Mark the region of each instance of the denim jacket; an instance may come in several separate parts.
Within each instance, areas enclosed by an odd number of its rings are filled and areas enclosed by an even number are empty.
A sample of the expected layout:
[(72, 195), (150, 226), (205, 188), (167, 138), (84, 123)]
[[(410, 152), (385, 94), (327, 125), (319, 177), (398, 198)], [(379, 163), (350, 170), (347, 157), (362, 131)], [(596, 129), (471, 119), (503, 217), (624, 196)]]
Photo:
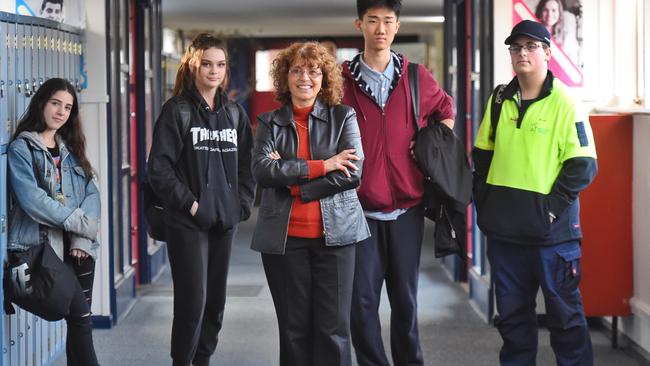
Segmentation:
[[(325, 242), (326, 246), (338, 246), (354, 244), (369, 237), (370, 233), (356, 190), (360, 183), (363, 157), (363, 151), (355, 112), (351, 107), (340, 105), (329, 107), (317, 99), (309, 118), (310, 150), (313, 158), (324, 160), (345, 149), (354, 148), (361, 160), (354, 162), (359, 170), (350, 170), (351, 177), (347, 177), (340, 171), (329, 172), (326, 176), (313, 180), (308, 180), (307, 160), (296, 158), (298, 146), (297, 134), (292, 123), (293, 117), (292, 106), (288, 104), (278, 109), (258, 116), (258, 124), (253, 153), (253, 172), (262, 190), (258, 219), (251, 245), (252, 249), (266, 254), (284, 254), (293, 198), (287, 186), (299, 184), (301, 197), (304, 202), (320, 200)], [(278, 161), (269, 158), (267, 154), (277, 150), (284, 159)]]
[[(96, 258), (98, 225), (100, 213), (100, 199), (98, 189), (92, 177), (87, 177), (77, 158), (67, 149), (64, 141), (57, 136), (61, 162), (61, 189), (63, 196), (63, 203), (52, 198), (57, 188), (55, 165), (52, 157), (36, 132), (22, 132), (10, 145), (8, 151), (8, 176), (10, 189), (15, 203), (10, 214), (8, 250), (24, 250), (41, 243), (47, 240), (60, 258), (64, 258), (63, 232), (67, 233), (70, 240), (70, 249), (80, 249)], [(34, 153), (34, 161), (49, 192), (45, 191), (37, 182), (32, 162), (30, 146)], [(38, 225), (44, 225), (47, 229), (43, 230)]]

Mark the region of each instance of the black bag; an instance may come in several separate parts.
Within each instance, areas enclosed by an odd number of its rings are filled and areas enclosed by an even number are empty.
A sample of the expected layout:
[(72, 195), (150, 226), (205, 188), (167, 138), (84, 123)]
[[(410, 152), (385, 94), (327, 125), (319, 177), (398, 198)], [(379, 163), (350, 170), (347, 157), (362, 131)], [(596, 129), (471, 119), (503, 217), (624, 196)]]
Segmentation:
[[(411, 98), (411, 104), (415, 134), (413, 139), (415, 143), (413, 150), (417, 157), (419, 154), (418, 164), (422, 173), (428, 178), (425, 182), (425, 190), (423, 200), (423, 205), (425, 216), (435, 222), (434, 237), (434, 254), (438, 258), (457, 253), (462, 258), (466, 257), (464, 228), (466, 223), (464, 213), (466, 205), (449, 198), (451, 192), (447, 190), (442, 190), (433, 183), (429, 172), (423, 166), (427, 159), (434, 157), (425, 155), (432, 153), (426, 148), (430, 147), (426, 141), (432, 134), (444, 134), (452, 143), (447, 146), (455, 147), (460, 143), (453, 133), (446, 128), (439, 128), (434, 125), (430, 115), (428, 119), (428, 127), (420, 128), (418, 124), (420, 113), (420, 97), (418, 69), (419, 65), (415, 63), (409, 63), (407, 68)], [(459, 169), (455, 170), (467, 177), (461, 181), (471, 182), (471, 171), (468, 165), (464, 167), (458, 165)], [(463, 189), (466, 193), (468, 202), (471, 191), (471, 186), (463, 185)], [(458, 196), (458, 192), (454, 192), (453, 196)], [(464, 157), (462, 150), (460, 155)], [(456, 179), (459, 183), (462, 179)], [(451, 164), (455, 166), (460, 163)], [(440, 158), (436, 163), (440, 163)], [(445, 201), (444, 197), (449, 197)]]
[(69, 314), (70, 304), (79, 285), (75, 275), (72, 271), (56, 254), (49, 244), (45, 243), (20, 252), (12, 251), (8, 252), (8, 256), (4, 268), (4, 278), (3, 285), (5, 300), (4, 308), (7, 315), (16, 313), (11, 305), (12, 302), (21, 308), (42, 318), (49, 321), (56, 321), (62, 319)]
[[(49, 321), (59, 320), (68, 315), (71, 302), (76, 291), (81, 289), (74, 273), (56, 254), (47, 241), (24, 251), (9, 251), (4, 266), (4, 278), (3, 282), (4, 298), (4, 309), (7, 314), (15, 314), (12, 302), (27, 311)], [(32, 166), (37, 183), (41, 187), (45, 186), (41, 171), (37, 168), (33, 148), (28, 144), (32, 160)], [(39, 230), (46, 230), (44, 226), (39, 225)]]
[[(159, 241), (167, 241), (167, 226), (164, 221), (165, 214), (165, 210), (162, 202), (156, 194), (150, 184), (147, 174), (145, 173), (141, 186), (143, 194), (143, 202), (145, 219), (147, 224), (147, 232), (152, 239)], [(179, 98), (177, 101), (181, 117), (182, 129), (185, 135), (189, 134), (191, 113), (189, 105), (185, 99)], [(232, 120), (236, 130), (239, 120), (239, 110), (237, 105), (230, 103), (226, 105), (226, 112)]]
[(159, 241), (167, 241), (166, 232), (166, 226), (164, 222), (164, 209), (160, 200), (154, 192), (148, 180), (146, 173), (141, 187), (143, 194), (144, 212), (147, 225), (147, 232), (152, 239)]

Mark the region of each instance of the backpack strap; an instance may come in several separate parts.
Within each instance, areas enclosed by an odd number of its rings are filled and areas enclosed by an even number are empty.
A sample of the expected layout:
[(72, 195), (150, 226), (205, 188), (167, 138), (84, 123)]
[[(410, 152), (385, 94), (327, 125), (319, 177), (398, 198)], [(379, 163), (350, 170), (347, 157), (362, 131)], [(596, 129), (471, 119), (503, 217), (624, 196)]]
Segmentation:
[(499, 120), (502, 106), (503, 102), (503, 93), (507, 85), (508, 84), (499, 84), (494, 90), (492, 95), (491, 108), (491, 125), (490, 140), (495, 141), (496, 134), (496, 130), (498, 125)]
[(239, 119), (239, 109), (237, 104), (235, 103), (227, 103), (226, 106), (226, 110), (227, 112), (230, 116), (234, 124), (234, 128), (237, 130), (238, 129)]
[(419, 107), (420, 107), (419, 79), (418, 70), (419, 64), (415, 63), (409, 63), (407, 67), (408, 71), (408, 77), (411, 94), (411, 98), (413, 115), (413, 125), (414, 123), (416, 134), (420, 129), (418, 123), (420, 115)]
[[(181, 117), (182, 129), (185, 134), (189, 133), (191, 116), (191, 112), (189, 104), (184, 98), (177, 98), (177, 104), (179, 108), (179, 112)], [(238, 128), (239, 118), (239, 109), (236, 103), (226, 103), (226, 110), (232, 119), (236, 130)]]
[(184, 131), (184, 135), (188, 134), (190, 129), (191, 111), (189, 104), (183, 97), (177, 99), (177, 105), (178, 105), (181, 118), (182, 127), (182, 131)]

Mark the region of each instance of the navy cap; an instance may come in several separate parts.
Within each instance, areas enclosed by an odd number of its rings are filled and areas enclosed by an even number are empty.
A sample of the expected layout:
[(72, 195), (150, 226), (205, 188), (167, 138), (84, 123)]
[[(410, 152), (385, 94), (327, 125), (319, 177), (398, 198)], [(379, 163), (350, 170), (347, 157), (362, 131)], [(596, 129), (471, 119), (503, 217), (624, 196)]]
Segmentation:
[(521, 36), (527, 36), (532, 38), (543, 42), (550, 46), (550, 34), (544, 25), (541, 24), (541, 23), (530, 20), (523, 20), (514, 26), (509, 37), (505, 39), (505, 44), (509, 45), (513, 42), (516, 37)]

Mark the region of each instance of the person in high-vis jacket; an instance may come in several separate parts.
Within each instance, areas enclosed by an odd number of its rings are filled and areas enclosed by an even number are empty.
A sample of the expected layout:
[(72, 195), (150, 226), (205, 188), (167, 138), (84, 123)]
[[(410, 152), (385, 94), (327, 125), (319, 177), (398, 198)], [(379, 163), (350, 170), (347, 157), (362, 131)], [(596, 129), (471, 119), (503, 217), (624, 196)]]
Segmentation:
[[(480, 228), (487, 237), (487, 252), (495, 285), (498, 316), (495, 321), (503, 340), (500, 356), (501, 365), (534, 365), (537, 351), (537, 336), (536, 297), (540, 286), (545, 300), (548, 329), (558, 365), (593, 365), (593, 355), (591, 342), (578, 285), (580, 280), (581, 232), (579, 217), (579, 193), (591, 183), (597, 172), (596, 151), (588, 118), (566, 88), (547, 68), (551, 55), (549, 32), (540, 23), (525, 20), (516, 25), (505, 42), (509, 47), (512, 65), (516, 75), (498, 96), (492, 95), (479, 130), (473, 153), (474, 169), (474, 196)], [(497, 123), (492, 123), (492, 98), (502, 103)]]

